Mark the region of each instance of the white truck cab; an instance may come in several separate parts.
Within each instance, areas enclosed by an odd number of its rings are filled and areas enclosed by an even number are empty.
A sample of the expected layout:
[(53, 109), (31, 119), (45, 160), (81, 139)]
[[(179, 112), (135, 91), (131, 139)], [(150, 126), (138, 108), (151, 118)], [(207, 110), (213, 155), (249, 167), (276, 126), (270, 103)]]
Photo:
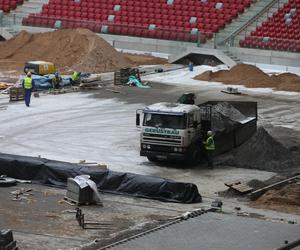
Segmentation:
[(200, 147), (196, 147), (199, 142), (201, 127), (200, 112), (200, 108), (195, 105), (176, 103), (161, 102), (146, 107), (142, 110), (138, 110), (137, 117), (137, 125), (140, 126), (140, 115), (142, 114), (143, 117), (141, 127), (142, 130), (140, 140), (141, 144), (140, 153), (141, 156), (146, 156), (151, 161), (164, 159), (171, 160), (195, 160), (199, 155), (199, 151)]

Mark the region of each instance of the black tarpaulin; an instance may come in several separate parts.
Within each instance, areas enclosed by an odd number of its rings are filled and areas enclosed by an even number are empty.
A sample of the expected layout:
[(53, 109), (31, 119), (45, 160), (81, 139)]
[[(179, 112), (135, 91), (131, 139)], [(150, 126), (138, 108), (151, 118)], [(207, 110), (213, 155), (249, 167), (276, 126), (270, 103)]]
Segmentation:
[(191, 183), (182, 183), (158, 177), (118, 172), (107, 170), (97, 170), (76, 164), (39, 158), (24, 156), (20, 156), (0, 153), (0, 175), (6, 175), (13, 178), (27, 180), (31, 180), (42, 184), (51, 185), (58, 187), (66, 187), (67, 178), (73, 178), (78, 175), (90, 175), (91, 179), (97, 184), (99, 191), (117, 194), (120, 194), (171, 202), (192, 203), (201, 202), (201, 196), (199, 193), (196, 185)]

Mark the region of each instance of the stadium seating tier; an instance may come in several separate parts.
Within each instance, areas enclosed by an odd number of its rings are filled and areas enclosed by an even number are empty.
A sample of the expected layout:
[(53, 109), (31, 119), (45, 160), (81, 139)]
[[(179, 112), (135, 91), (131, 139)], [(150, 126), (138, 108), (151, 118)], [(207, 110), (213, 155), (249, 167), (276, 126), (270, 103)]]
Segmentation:
[(244, 39), (240, 40), (239, 45), (243, 47), (262, 49), (282, 50), (283, 51), (300, 52), (300, 0), (290, 0), (286, 3), (280, 8), (270, 17), (264, 21), (253, 31)]
[[(26, 18), (23, 19), (23, 25), (46, 27), (54, 27), (54, 23), (58, 20), (62, 22), (62, 27), (66, 28), (83, 27), (88, 28), (96, 32), (100, 32), (103, 25), (107, 26), (107, 32), (113, 34), (148, 37), (155, 38), (173, 40), (180, 40), (194, 42), (200, 38), (200, 42), (204, 42), (212, 37), (212, 33), (216, 33), (223, 28), (247, 8), (251, 5), (251, 0), (211, 0), (207, 1), (191, 0), (183, 0), (179, 1), (175, 0), (173, 4), (168, 4), (166, 0), (154, 0), (150, 1), (134, 0), (82, 0), (78, 2), (71, 0), (50, 0), (48, 4), (43, 5), (42, 11), (38, 14), (31, 14)], [(198, 39), (197, 31), (198, 29), (202, 33)], [(152, 30), (149, 26), (153, 26)]]

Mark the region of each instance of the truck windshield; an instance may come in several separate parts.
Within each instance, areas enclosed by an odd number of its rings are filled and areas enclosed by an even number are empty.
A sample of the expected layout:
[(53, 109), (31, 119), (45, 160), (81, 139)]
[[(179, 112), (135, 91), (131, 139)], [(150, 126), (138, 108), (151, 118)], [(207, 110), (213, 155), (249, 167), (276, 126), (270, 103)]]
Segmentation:
[(185, 129), (186, 127), (186, 120), (185, 115), (175, 115), (159, 114), (145, 113), (144, 116), (144, 120), (143, 125), (146, 126), (157, 127), (164, 128), (181, 129)]

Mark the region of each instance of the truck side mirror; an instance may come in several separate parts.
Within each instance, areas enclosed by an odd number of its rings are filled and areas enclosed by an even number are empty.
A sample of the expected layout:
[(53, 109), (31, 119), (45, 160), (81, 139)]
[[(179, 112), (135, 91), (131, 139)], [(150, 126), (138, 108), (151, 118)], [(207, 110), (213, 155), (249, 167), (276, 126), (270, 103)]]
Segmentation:
[(140, 125), (140, 113), (136, 113), (136, 126), (139, 127)]
[(198, 126), (198, 121), (193, 121), (193, 127), (195, 130)]

